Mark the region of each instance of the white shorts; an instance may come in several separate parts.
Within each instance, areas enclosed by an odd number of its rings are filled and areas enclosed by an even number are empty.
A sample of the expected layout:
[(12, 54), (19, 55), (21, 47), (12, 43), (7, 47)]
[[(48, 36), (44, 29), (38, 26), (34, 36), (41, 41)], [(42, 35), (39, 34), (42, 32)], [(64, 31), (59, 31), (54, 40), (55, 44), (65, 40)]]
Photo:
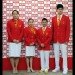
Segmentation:
[(17, 43), (9, 43), (9, 57), (20, 57), (21, 53), (21, 43), (15, 44)]
[(35, 46), (26, 46), (26, 56), (35, 56)]

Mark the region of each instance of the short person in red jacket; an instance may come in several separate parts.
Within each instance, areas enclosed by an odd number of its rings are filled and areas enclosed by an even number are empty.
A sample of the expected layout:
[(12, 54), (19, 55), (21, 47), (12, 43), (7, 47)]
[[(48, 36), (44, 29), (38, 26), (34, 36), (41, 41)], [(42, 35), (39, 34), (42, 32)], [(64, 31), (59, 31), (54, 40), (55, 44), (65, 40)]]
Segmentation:
[(7, 32), (8, 36), (9, 48), (9, 55), (11, 64), (13, 69), (13, 73), (17, 73), (18, 72), (17, 69), (18, 64), (20, 55), (21, 53), (21, 44), (23, 36), (24, 25), (23, 21), (19, 19), (19, 12), (17, 10), (13, 10), (12, 13), (13, 19), (9, 20), (7, 23)]
[(57, 15), (56, 16), (52, 18), (52, 27), (53, 37), (52, 36), (53, 40), (54, 45), (53, 43), (54, 50), (55, 60), (55, 70), (54, 68), (53, 72), (56, 72), (60, 70), (59, 63), (59, 50), (61, 50), (63, 61), (63, 74), (67, 74), (68, 70), (67, 63), (67, 45), (69, 41), (70, 31), (70, 21), (69, 17), (64, 15), (63, 13), (63, 9), (64, 9), (62, 4), (58, 4), (57, 7)]
[[(36, 29), (34, 27), (34, 21), (31, 17), (28, 21), (28, 27), (25, 27), (24, 30), (24, 39), (26, 52), (26, 56), (27, 66), (27, 72), (31, 72), (29, 71), (33, 72), (34, 72), (34, 71), (32, 67), (32, 62), (34, 55), (35, 57), (35, 52), (36, 38)], [(30, 66), (29, 64), (30, 62)]]
[(37, 39), (38, 45), (38, 49), (40, 53), (41, 63), (41, 72), (46, 71), (44, 72), (48, 72), (49, 68), (49, 59), (50, 47), (50, 43), (52, 39), (52, 34), (51, 27), (49, 27), (47, 26), (48, 20), (45, 18), (43, 18), (42, 21), (42, 27), (37, 30)]

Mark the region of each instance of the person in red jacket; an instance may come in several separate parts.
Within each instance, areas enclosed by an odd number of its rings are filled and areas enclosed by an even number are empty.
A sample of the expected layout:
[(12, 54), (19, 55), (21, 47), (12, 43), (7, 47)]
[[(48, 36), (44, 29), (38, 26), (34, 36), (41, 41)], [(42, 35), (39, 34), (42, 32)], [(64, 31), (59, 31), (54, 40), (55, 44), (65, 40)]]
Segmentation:
[(21, 44), (23, 36), (24, 25), (23, 21), (19, 19), (19, 12), (17, 10), (13, 10), (12, 13), (13, 19), (9, 20), (7, 23), (7, 32), (8, 36), (9, 48), (9, 55), (11, 64), (13, 69), (13, 73), (18, 73), (17, 68), (19, 60), (19, 59), (21, 52)]
[(40, 53), (41, 65), (41, 71), (39, 72), (44, 72), (42, 71), (48, 72), (49, 68), (49, 59), (50, 47), (50, 43), (52, 39), (52, 32), (51, 27), (49, 27), (47, 26), (48, 20), (45, 18), (43, 18), (42, 21), (42, 27), (37, 30), (37, 39), (38, 45), (38, 49)]
[[(32, 67), (32, 62), (34, 55), (35, 57), (35, 52), (36, 38), (36, 28), (34, 26), (34, 21), (31, 17), (28, 21), (28, 27), (25, 27), (24, 30), (24, 39), (26, 52), (26, 56), (27, 66), (27, 72), (34, 72), (33, 68)], [(30, 65), (29, 63), (30, 61)]]
[(69, 41), (70, 31), (70, 21), (69, 17), (63, 14), (63, 10), (64, 8), (62, 4), (59, 4), (55, 7), (57, 7), (57, 15), (52, 18), (52, 26), (53, 38), (52, 36), (53, 40), (54, 53), (55, 57), (55, 70), (54, 68), (53, 72), (56, 72), (60, 70), (59, 63), (59, 50), (61, 50), (63, 61), (63, 74), (67, 74), (68, 70), (67, 63), (67, 45)]

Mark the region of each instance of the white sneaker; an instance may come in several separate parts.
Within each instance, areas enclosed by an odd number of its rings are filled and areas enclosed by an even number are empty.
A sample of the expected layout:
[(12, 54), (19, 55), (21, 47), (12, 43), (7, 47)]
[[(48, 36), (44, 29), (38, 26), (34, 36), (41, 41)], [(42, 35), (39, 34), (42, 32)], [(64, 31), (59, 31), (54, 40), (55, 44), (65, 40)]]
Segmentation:
[(56, 69), (52, 70), (52, 72), (57, 72), (61, 69), (58, 68), (54, 68)]
[(44, 69), (41, 69), (40, 72), (44, 72)]
[(63, 70), (63, 74), (67, 74), (68, 72), (68, 70)]
[(48, 73), (48, 69), (45, 69), (45, 73)]

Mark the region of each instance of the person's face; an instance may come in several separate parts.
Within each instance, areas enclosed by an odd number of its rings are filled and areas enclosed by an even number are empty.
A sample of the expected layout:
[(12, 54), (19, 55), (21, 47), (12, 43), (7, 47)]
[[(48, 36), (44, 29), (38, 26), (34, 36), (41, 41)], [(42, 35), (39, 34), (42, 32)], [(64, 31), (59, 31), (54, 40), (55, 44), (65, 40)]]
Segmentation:
[(13, 19), (18, 19), (19, 17), (19, 13), (18, 15), (17, 11), (15, 11), (12, 13)]
[(46, 26), (48, 22), (45, 20), (42, 21), (42, 26), (45, 27)]
[(63, 12), (63, 8), (59, 8), (58, 10), (57, 8), (57, 12), (60, 16)]
[(34, 25), (34, 21), (33, 20), (29, 20), (28, 24), (29, 26), (33, 26)]

